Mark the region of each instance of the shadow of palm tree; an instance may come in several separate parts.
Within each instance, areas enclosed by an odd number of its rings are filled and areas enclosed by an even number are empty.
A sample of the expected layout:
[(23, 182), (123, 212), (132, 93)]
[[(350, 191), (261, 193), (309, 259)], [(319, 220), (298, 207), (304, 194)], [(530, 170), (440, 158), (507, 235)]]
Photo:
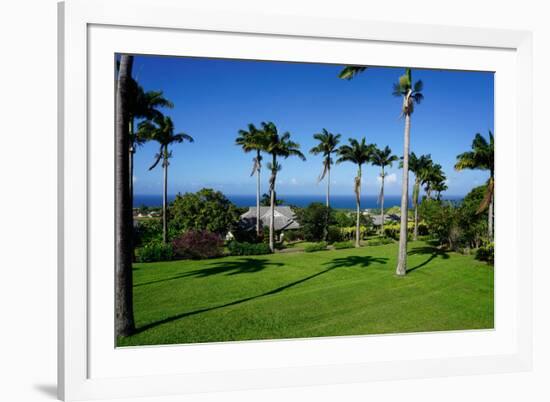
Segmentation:
[(133, 334), (137, 334), (160, 325), (168, 323), (190, 316), (240, 304), (263, 297), (280, 293), (281, 292), (310, 280), (314, 278), (322, 275), (334, 269), (336, 267), (330, 267), (330, 268), (293, 282), (287, 284), (264, 293), (220, 305), (182, 313), (157, 321), (151, 323), (138, 328), (136, 330)]
[(423, 262), (411, 268), (407, 269), (407, 274), (414, 271), (425, 266), (430, 263), (434, 259), (439, 257), (443, 259), (447, 259), (450, 258), (446, 250), (433, 246), (421, 246), (423, 247), (418, 247), (411, 249), (408, 253), (408, 255), (429, 255), (429, 257)]
[(257, 258), (239, 258), (241, 259), (230, 261), (220, 261), (208, 264), (206, 267), (183, 273), (171, 277), (135, 284), (134, 287), (136, 287), (168, 281), (180, 279), (188, 277), (197, 277), (201, 278), (219, 274), (232, 275), (247, 273), (256, 273), (270, 266), (281, 266), (285, 264), (277, 262), (271, 262), (265, 259)]
[(356, 267), (354, 266), (363, 267), (367, 267), (374, 263), (382, 264), (386, 264), (389, 258), (383, 257), (361, 256), (347, 256), (349, 257), (337, 258), (332, 260), (324, 264), (326, 265), (330, 265), (331, 269), (343, 267)]
[[(140, 333), (163, 324), (169, 323), (183, 318), (244, 303), (250, 301), (264, 297), (280, 293), (291, 288), (325, 274), (337, 268), (357, 266), (362, 267), (366, 267), (374, 263), (385, 264), (389, 258), (383, 257), (361, 256), (351, 256), (347, 257), (334, 259), (324, 264), (330, 266), (324, 270), (276, 288), (267, 292), (219, 305), (182, 313), (159, 320), (137, 328), (134, 334)], [(176, 279), (180, 277), (195, 275), (201, 277), (219, 273), (228, 272), (227, 274), (234, 274), (242, 272), (256, 272), (268, 266), (272, 265), (279, 266), (284, 264), (270, 262), (264, 259), (245, 258), (225, 263), (223, 261), (217, 262), (211, 267), (202, 270), (198, 270), (183, 274), (181, 276), (164, 279), (167, 280)], [(243, 270), (242, 265), (244, 261), (250, 265)], [(206, 270), (206, 275), (200, 272)]]

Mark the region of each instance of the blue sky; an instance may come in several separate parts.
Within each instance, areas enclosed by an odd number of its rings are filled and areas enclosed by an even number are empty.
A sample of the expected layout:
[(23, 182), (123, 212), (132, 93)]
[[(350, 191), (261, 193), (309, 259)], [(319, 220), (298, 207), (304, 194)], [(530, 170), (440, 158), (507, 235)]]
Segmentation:
[[(371, 68), (353, 80), (347, 81), (336, 78), (342, 66), (316, 64), (147, 56), (136, 56), (134, 62), (134, 76), (146, 90), (162, 90), (176, 107), (163, 111), (173, 118), (177, 132), (183, 131), (193, 136), (196, 142), (173, 145), (169, 171), (169, 194), (197, 190), (203, 187), (210, 187), (228, 194), (255, 194), (255, 179), (250, 177), (252, 155), (243, 153), (234, 143), (238, 131), (251, 123), (258, 125), (261, 121), (274, 121), (281, 132), (289, 130), (293, 139), (298, 142), (307, 158), (306, 163), (294, 158), (281, 161), (283, 168), (278, 176), (277, 187), (279, 195), (324, 194), (325, 183), (316, 184), (321, 168), (321, 157), (308, 154), (315, 142), (311, 136), (323, 128), (335, 133), (341, 133), (344, 143), (350, 137), (366, 137), (367, 142), (383, 147), (387, 145), (398, 155), (402, 155), (404, 120), (399, 118), (401, 99), (392, 96), (392, 85), (403, 72), (403, 68)], [(413, 69), (413, 80), (423, 80), (425, 99), (412, 116), (411, 137), (411, 150), (417, 154), (431, 153), (433, 161), (441, 164), (448, 178), (448, 195), (460, 196), (487, 180), (487, 172), (455, 172), (453, 168), (457, 154), (469, 150), (475, 133), (487, 134), (488, 130), (493, 130), (493, 73)], [(152, 142), (139, 148), (135, 156), (135, 194), (162, 194), (162, 171), (160, 166), (148, 172), (159, 146)], [(355, 166), (344, 162), (332, 169), (332, 194), (352, 194)], [(363, 193), (376, 195), (379, 189), (378, 168), (368, 165), (364, 171)], [(401, 172), (395, 163), (387, 178), (386, 195), (400, 194)], [(263, 191), (267, 191), (268, 171), (262, 171)]]

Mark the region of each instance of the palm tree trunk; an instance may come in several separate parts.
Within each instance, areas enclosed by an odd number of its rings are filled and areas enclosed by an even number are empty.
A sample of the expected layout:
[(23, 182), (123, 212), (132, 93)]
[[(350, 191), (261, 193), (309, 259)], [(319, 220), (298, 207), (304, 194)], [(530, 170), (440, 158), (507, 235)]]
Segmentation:
[(488, 237), (490, 242), (494, 241), (493, 240), (493, 220), (494, 196), (494, 192), (491, 196), (491, 198), (488, 209)]
[(168, 172), (168, 150), (165, 144), (164, 151), (164, 159), (163, 163), (164, 173), (163, 196), (163, 242), (166, 243), (168, 242), (167, 231), (168, 233), (167, 222), (167, 194)]
[(116, 241), (115, 256), (115, 331), (117, 337), (130, 335), (135, 329), (133, 306), (132, 250), (132, 209), (129, 188), (129, 144), (128, 121), (129, 117), (128, 104), (129, 88), (132, 72), (133, 56), (121, 55), (116, 95), (116, 115), (115, 138), (116, 143), (115, 184), (115, 237)]
[[(260, 203), (261, 181), (261, 168), (262, 167), (258, 166), (257, 171), (257, 186), (256, 213), (256, 228), (257, 236), (261, 236), (260, 209)], [(259, 163), (260, 157), (260, 151), (257, 151), (257, 163)]]
[(420, 187), (420, 184), (418, 178), (415, 178), (413, 201), (414, 205), (413, 204), (414, 210), (414, 233), (413, 238), (416, 242), (418, 235), (418, 194), (420, 190), (419, 185)]
[(330, 208), (330, 163), (327, 169), (327, 186), (326, 201), (326, 205), (327, 209)]
[(273, 155), (272, 164), (272, 171), (270, 181), (270, 217), (269, 240), (269, 245), (271, 252), (274, 252), (274, 220), (275, 198), (275, 191), (276, 169), (276, 157), (277, 156)]
[(358, 171), (358, 175), (355, 179), (356, 181), (355, 185), (356, 201), (356, 238), (355, 247), (360, 247), (360, 215), (361, 211), (360, 204), (361, 179), (361, 166), (359, 165)]
[(381, 205), (381, 234), (384, 235), (384, 188), (385, 178), (384, 167), (382, 167), (382, 171), (381, 180), (382, 178), (381, 185), (380, 201)]
[(134, 168), (133, 159), (135, 151), (134, 140), (134, 121), (133, 116), (130, 116), (129, 121), (130, 144), (129, 145), (129, 180), (130, 198), (132, 209), (133, 207), (133, 174)]
[(328, 241), (328, 230), (330, 214), (330, 165), (329, 163), (327, 170), (327, 183), (326, 204), (326, 214), (325, 219), (324, 236), (324, 241)]
[(403, 172), (402, 187), (401, 208), (400, 231), (398, 261), (396, 271), (396, 275), (403, 276), (406, 274), (407, 264), (407, 239), (408, 209), (408, 185), (409, 163), (410, 120), (410, 114), (406, 112), (405, 117), (404, 142), (403, 161)]

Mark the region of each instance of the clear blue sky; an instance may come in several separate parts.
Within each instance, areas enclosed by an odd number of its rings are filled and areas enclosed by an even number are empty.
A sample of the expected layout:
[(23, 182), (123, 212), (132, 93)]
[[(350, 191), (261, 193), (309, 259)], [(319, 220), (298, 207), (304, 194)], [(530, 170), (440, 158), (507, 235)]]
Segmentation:
[[(401, 99), (392, 96), (392, 85), (403, 72), (403, 68), (371, 68), (353, 80), (347, 81), (336, 78), (342, 66), (315, 64), (144, 56), (135, 56), (134, 76), (146, 90), (161, 90), (176, 106), (164, 112), (172, 117), (177, 132), (183, 131), (193, 136), (196, 142), (174, 145), (169, 170), (169, 194), (197, 190), (203, 187), (211, 187), (229, 194), (255, 194), (255, 179), (250, 177), (252, 155), (243, 153), (234, 143), (238, 131), (251, 123), (258, 125), (261, 121), (274, 121), (281, 132), (289, 131), (307, 156), (306, 163), (294, 158), (281, 161), (283, 168), (278, 177), (278, 193), (283, 199), (285, 194), (324, 194), (325, 185), (316, 181), (321, 169), (321, 157), (309, 154), (309, 149), (314, 145), (313, 134), (325, 128), (332, 132), (341, 133), (343, 139), (366, 137), (367, 142), (383, 147), (389, 145), (396, 155), (402, 155), (404, 120), (399, 118)], [(425, 100), (417, 107), (412, 117), (411, 150), (418, 154), (430, 153), (434, 161), (441, 164), (448, 178), (448, 196), (460, 196), (487, 180), (486, 172), (455, 172), (453, 168), (457, 154), (469, 150), (475, 133), (486, 135), (493, 127), (494, 82), (493, 73), (413, 69), (413, 80), (423, 80)], [(152, 142), (138, 148), (135, 160), (135, 194), (162, 194), (162, 170), (160, 165), (152, 171), (148, 171), (159, 146)], [(352, 194), (355, 166), (345, 163), (333, 167), (332, 194)], [(364, 171), (363, 191), (365, 195), (378, 193), (378, 168), (368, 165)], [(395, 163), (390, 170), (385, 194), (394, 195), (400, 194), (401, 172)], [(268, 171), (263, 168), (263, 192), (267, 191)]]

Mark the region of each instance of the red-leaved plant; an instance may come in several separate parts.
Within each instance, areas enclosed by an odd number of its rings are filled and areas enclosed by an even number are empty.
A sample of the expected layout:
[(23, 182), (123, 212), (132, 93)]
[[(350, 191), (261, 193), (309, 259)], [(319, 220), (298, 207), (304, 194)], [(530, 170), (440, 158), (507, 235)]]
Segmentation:
[(189, 230), (173, 241), (173, 248), (176, 255), (181, 258), (185, 258), (202, 259), (216, 257), (221, 255), (223, 251), (223, 241), (219, 235), (205, 230)]

